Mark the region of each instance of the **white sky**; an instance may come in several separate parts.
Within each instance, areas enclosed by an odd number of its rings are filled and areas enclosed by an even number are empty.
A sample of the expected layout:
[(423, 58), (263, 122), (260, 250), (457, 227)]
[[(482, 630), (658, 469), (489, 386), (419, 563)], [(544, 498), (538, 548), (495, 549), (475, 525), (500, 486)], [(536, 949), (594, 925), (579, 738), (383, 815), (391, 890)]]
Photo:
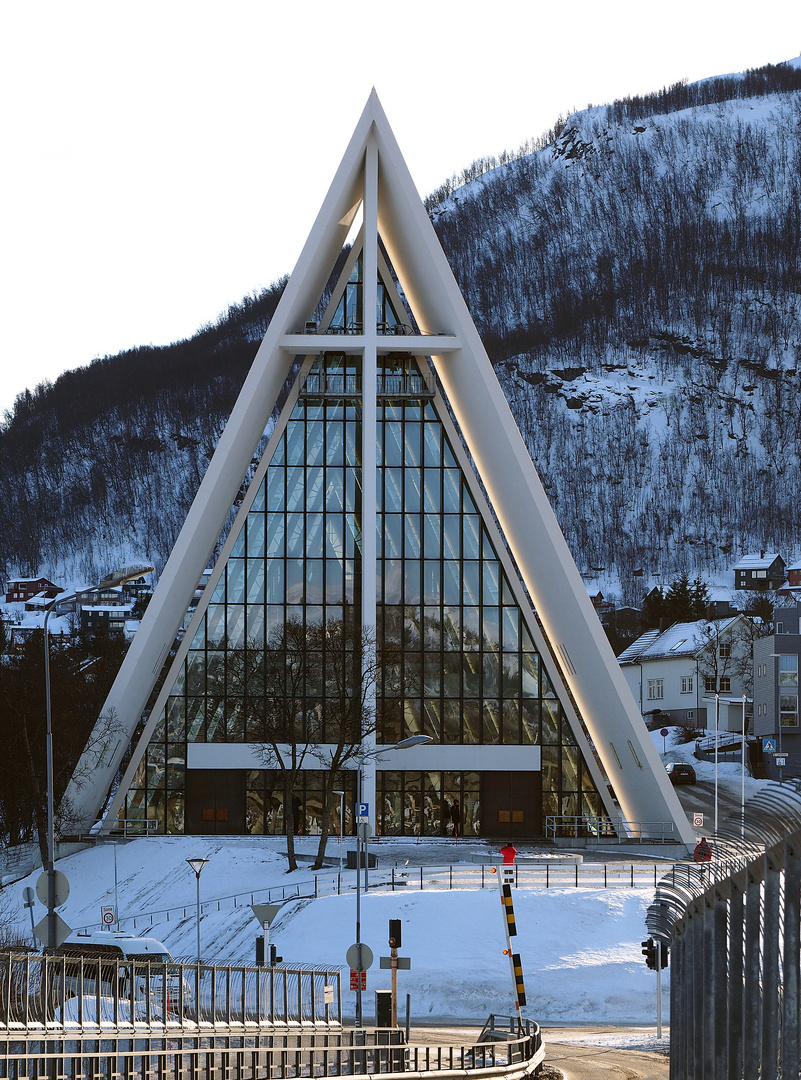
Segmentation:
[(41, 0), (33, 5), (5, 0), (0, 7), (0, 290), (3, 331), (0, 359), (0, 418), (21, 391), (99, 357), (141, 344), (162, 344), (188, 336), (233, 303), (291, 271), (372, 86), (376, 88), (422, 196), (481, 155), (496, 154), (550, 128), (560, 113), (659, 88), (682, 78), (696, 79), (787, 59), (801, 53), (801, 9), (795, 0), (765, 0), (757, 9), (741, 0), (676, 0), (667, 8), (634, 0), (573, 0), (559, 4), (537, 0), (378, 3), (374, 0), (280, 2), (276, 0), (139, 0), (137, 4), (92, 0)]

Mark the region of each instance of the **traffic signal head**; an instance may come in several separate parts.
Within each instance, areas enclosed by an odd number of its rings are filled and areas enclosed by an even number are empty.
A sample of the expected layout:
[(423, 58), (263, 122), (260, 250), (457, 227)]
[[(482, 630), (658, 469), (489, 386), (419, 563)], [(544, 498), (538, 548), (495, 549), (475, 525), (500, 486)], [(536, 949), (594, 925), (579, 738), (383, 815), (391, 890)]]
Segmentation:
[(656, 947), (654, 939), (650, 938), (641, 942), (642, 948), (642, 953), (646, 959), (646, 966), (652, 970), (656, 970), (657, 965), (656, 960)]
[(401, 948), (401, 928), (402, 924), (400, 919), (389, 919), (389, 945), (393, 948)]
[(269, 945), (270, 955), (269, 963), (272, 966), (283, 961), (283, 957), (277, 955), (277, 947), (273, 944)]

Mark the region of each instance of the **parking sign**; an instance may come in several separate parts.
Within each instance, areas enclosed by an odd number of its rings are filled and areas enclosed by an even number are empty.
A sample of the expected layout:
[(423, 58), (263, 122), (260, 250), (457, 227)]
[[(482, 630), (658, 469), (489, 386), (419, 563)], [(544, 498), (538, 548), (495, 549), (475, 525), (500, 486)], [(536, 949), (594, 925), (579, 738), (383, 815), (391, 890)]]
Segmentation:
[(356, 804), (356, 820), (358, 824), (367, 823), (369, 822), (369, 804), (365, 802)]

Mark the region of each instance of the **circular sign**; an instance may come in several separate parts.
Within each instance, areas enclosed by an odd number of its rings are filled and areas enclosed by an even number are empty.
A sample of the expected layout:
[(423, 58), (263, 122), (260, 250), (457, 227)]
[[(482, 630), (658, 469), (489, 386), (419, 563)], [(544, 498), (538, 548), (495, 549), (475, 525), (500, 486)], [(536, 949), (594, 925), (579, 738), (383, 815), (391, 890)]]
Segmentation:
[(660, 734), (663, 738), (667, 736), (669, 732), (667, 728), (662, 728), (660, 732)]
[[(60, 871), (54, 870), (54, 885), (55, 889), (54, 904), (55, 907), (61, 906), (67, 901), (70, 891), (69, 883), (67, 877)], [(41, 903), (48, 906), (48, 871), (43, 871), (37, 880), (36, 887), (36, 894)]]
[(104, 925), (112, 925), (115, 921), (114, 917), (114, 913), (113, 909), (104, 909), (102, 916), (102, 921)]
[[(346, 956), (346, 960), (350, 968), (357, 971), (360, 970), (364, 971), (370, 968), (373, 962), (373, 953), (369, 946), (363, 943), (359, 944), (353, 944), (347, 951)], [(361, 950), (361, 964), (359, 964), (359, 950)]]

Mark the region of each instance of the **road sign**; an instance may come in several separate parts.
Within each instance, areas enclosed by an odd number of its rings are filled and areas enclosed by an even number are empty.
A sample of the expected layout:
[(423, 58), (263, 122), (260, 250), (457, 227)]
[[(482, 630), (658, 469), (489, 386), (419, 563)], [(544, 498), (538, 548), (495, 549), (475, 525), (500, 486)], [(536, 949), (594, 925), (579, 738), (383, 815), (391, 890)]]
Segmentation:
[(777, 767), (785, 767), (787, 762), (787, 758), (785, 754), (780, 754), (776, 753), (774, 756), (774, 762)]
[(693, 813), (693, 827), (698, 828), (703, 828), (704, 822), (704, 817), (703, 813)]
[(23, 891), (24, 905), (27, 909), (28, 908), (32, 907), (34, 902), (34, 890), (30, 887), (25, 887)]
[[(72, 931), (71, 927), (59, 916), (57, 912), (54, 912), (55, 932), (55, 942), (56, 948), (65, 941)], [(46, 914), (33, 929), (36, 936), (44, 945), (48, 945), (48, 918)]]
[[(350, 969), (350, 990), (359, 990), (359, 983), (358, 972), (354, 969)], [(361, 989), (366, 991), (366, 970), (361, 970)]]
[(774, 753), (776, 750), (776, 740), (773, 738), (767, 737), (763, 738), (762, 745), (763, 753)]
[(660, 734), (664, 739), (669, 734), (669, 730), (666, 728), (662, 728), (660, 732)]
[(332, 1004), (334, 1001), (334, 986), (331, 984), (324, 984), (324, 1004)]
[(276, 916), (280, 911), (282, 905), (276, 904), (254, 904), (250, 907), (261, 927), (269, 927)]
[(364, 802), (356, 804), (356, 819), (357, 823), (365, 823), (369, 822), (369, 803)]
[[(397, 970), (409, 970), (411, 967), (411, 959), (408, 957), (395, 957)], [(382, 956), (380, 958), (380, 969), (391, 969), (393, 966), (393, 957)]]
[[(346, 961), (350, 968), (364, 971), (370, 968), (374, 959), (372, 951), (365, 943), (351, 945), (347, 951), (346, 956)], [(361, 950), (361, 964), (359, 964), (359, 950)]]
[[(55, 886), (55, 892), (54, 905), (58, 907), (64, 904), (68, 899), (70, 892), (70, 888), (67, 876), (60, 871), (54, 870)], [(36, 887), (36, 895), (42, 904), (48, 905), (48, 875), (47, 871), (43, 871), (37, 880)]]
[(115, 910), (113, 906), (105, 906), (101, 908), (101, 919), (104, 926), (110, 926), (114, 924), (116, 920), (115, 917)]

